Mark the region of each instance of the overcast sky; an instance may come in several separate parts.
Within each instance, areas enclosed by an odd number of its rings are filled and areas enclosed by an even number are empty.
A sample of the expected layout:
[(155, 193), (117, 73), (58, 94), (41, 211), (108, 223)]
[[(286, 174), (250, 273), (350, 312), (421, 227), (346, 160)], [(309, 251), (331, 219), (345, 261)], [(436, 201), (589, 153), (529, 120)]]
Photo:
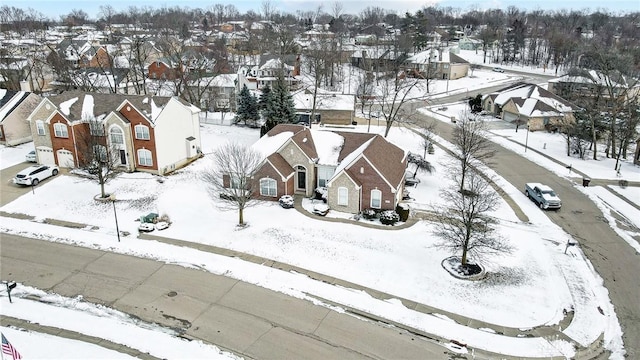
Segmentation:
[[(357, 14), (368, 6), (376, 6), (393, 11), (401, 15), (408, 11), (414, 12), (427, 5), (451, 6), (465, 11), (471, 8), (506, 8), (512, 5), (522, 9), (531, 10), (588, 9), (594, 11), (598, 9), (604, 9), (615, 13), (620, 12), (640, 11), (640, 0), (617, 0), (605, 2), (598, 0), (540, 0), (534, 1), (512, 0), (488, 0), (483, 1), (473, 0), (383, 0), (372, 2), (359, 0), (343, 0), (343, 13)], [(57, 19), (60, 15), (69, 13), (73, 9), (82, 9), (93, 19), (98, 17), (100, 5), (110, 4), (118, 11), (126, 10), (130, 6), (159, 8), (165, 6), (170, 7), (174, 6), (205, 9), (216, 3), (235, 5), (239, 11), (243, 13), (251, 9), (260, 13), (262, 1), (237, 0), (233, 1), (225, 0), (134, 0), (31, 0), (19, 3), (8, 0), (0, 0), (0, 4), (25, 8), (31, 7), (48, 17)], [(270, 0), (278, 11), (296, 14), (297, 10), (305, 11), (314, 10), (322, 4), (325, 12), (331, 13), (331, 8), (334, 1), (300, 0)]]

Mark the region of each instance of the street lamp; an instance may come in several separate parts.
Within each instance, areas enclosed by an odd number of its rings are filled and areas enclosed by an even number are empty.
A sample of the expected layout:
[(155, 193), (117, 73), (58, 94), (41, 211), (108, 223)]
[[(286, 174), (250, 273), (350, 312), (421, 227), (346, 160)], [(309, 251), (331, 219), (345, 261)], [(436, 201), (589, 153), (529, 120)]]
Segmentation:
[(110, 200), (111, 200), (113, 205), (114, 215), (116, 227), (118, 242), (120, 242), (120, 236), (118, 222), (116, 209), (115, 205), (116, 199), (115, 194), (111, 194), (110, 196)]
[(529, 125), (527, 122), (527, 131), (525, 141), (525, 152), (527, 151), (528, 145), (528, 139), (529, 129)]

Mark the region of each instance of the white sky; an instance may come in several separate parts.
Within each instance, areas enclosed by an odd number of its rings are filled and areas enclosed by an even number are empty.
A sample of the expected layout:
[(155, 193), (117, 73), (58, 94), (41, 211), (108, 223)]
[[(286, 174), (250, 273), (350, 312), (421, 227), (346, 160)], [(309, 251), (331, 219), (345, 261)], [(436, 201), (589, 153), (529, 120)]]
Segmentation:
[[(107, 185), (107, 191), (116, 194), (120, 229), (136, 234), (137, 217), (152, 212), (168, 215), (173, 223), (162, 235), (236, 250), (295, 265), (439, 308), (499, 325), (520, 328), (557, 324), (564, 310), (575, 309), (574, 321), (563, 332), (580, 344), (590, 344), (604, 331), (605, 346), (614, 352), (613, 358), (622, 358), (620, 327), (602, 282), (578, 247), (568, 248), (568, 255), (563, 254), (569, 235), (551, 222), (544, 213), (522, 195), (522, 191), (501, 180), (500, 184), (530, 218), (530, 224), (520, 223), (504, 201), (494, 215), (500, 220), (499, 232), (515, 246), (513, 254), (493, 257), (486, 265), (487, 270), (518, 281), (513, 283), (487, 282), (481, 284), (456, 280), (445, 273), (439, 263), (450, 254), (431, 246), (439, 240), (431, 234), (434, 225), (423, 221), (403, 230), (370, 229), (347, 224), (332, 224), (330, 232), (323, 221), (309, 218), (291, 209), (282, 209), (275, 203), (265, 203), (248, 209), (244, 215), (250, 226), (241, 231), (236, 231), (237, 213), (217, 208), (200, 185), (197, 174), (209, 165), (210, 155), (160, 182), (147, 173), (124, 174)], [(574, 350), (569, 343), (538, 338), (508, 337), (459, 325), (444, 316), (431, 316), (407, 309), (397, 300), (377, 300), (364, 293), (315, 281), (304, 276), (195, 250), (138, 239), (131, 235), (116, 243), (115, 230), (110, 205), (96, 203), (92, 197), (100, 191), (98, 185), (83, 179), (60, 175), (45, 182), (0, 210), (36, 216), (36, 222), (3, 218), (0, 231), (145, 257), (188, 266), (204, 264), (204, 269), (216, 274), (228, 273), (235, 278), (300, 298), (317, 296), (473, 346), (516, 356), (572, 356)], [(126, 338), (112, 337), (119, 332), (133, 331), (124, 316), (102, 309), (93, 309), (81, 299), (66, 299), (50, 293), (51, 305), (44, 305), (22, 297), (40, 291), (20, 285), (14, 291), (14, 304), (9, 305), (4, 294), (0, 298), (0, 314), (26, 319), (43, 319), (39, 314), (47, 311), (47, 325), (83, 332), (87, 317), (98, 315), (112, 324), (92, 335), (105, 338), (168, 358), (218, 356), (218, 348), (203, 345), (195, 348), (171, 337), (166, 329), (154, 329), (140, 336), (148, 341), (129, 345)], [(419, 174), (420, 185), (409, 189), (412, 199), (410, 205), (415, 211), (438, 203), (438, 189), (450, 186), (440, 172), (446, 157), (443, 151), (436, 148), (435, 154), (426, 156), (437, 168), (434, 174)], [(206, 155), (227, 140), (250, 144), (258, 140), (258, 130), (204, 124), (201, 128), (203, 151)], [(629, 219), (638, 219), (638, 212), (601, 187), (581, 188), (608, 213), (613, 209)], [(3, 332), (24, 357), (41, 358), (35, 346), (44, 336), (2, 328)], [(546, 151), (551, 156), (564, 159), (560, 135), (529, 133), (528, 147)], [(610, 177), (613, 166), (604, 159), (594, 163), (573, 159), (572, 165), (594, 178)], [(418, 138), (407, 131), (393, 128), (388, 139), (406, 150), (422, 153)], [(0, 147), (1, 168), (21, 162), (34, 145), (26, 144), (14, 148)], [(94, 225), (98, 230), (60, 228), (39, 222), (52, 213), (61, 219)], [(66, 339), (52, 338), (57, 347), (77, 346), (92, 358), (110, 358), (109, 354)], [(563, 176), (569, 176), (567, 170), (530, 151), (523, 155)], [(524, 131), (510, 131), (496, 131), (496, 141), (512, 146), (520, 153), (522, 147), (503, 140), (504, 135), (522, 143)], [(450, 81), (450, 91), (467, 91), (474, 86), (471, 80)], [(631, 180), (639, 178), (638, 168), (625, 163), (621, 172)], [(616, 229), (627, 242), (639, 249), (632, 232)], [(615, 188), (618, 192), (637, 202), (637, 190)], [(491, 78), (507, 79), (507, 75), (487, 71), (482, 83)], [(180, 356), (167, 355), (163, 348), (168, 341)], [(216, 236), (211, 236), (210, 218), (216, 218)], [(330, 212), (328, 216), (350, 218), (347, 214)], [(273, 222), (279, 218), (287, 218), (287, 226)], [(366, 126), (359, 126), (355, 131), (366, 131)], [(604, 310), (604, 317), (597, 310), (598, 306)], [(383, 129), (373, 125), (373, 132)], [(472, 293), (474, 302), (467, 301)]]

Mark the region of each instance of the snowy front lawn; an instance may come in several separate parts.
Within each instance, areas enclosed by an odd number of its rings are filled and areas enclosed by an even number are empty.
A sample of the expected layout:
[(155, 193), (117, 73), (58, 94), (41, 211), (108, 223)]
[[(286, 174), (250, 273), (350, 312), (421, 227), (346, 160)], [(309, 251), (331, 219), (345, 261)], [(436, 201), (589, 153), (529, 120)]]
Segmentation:
[[(610, 308), (604, 289), (576, 248), (570, 250), (569, 255), (563, 255), (567, 234), (539, 214), (539, 209), (527, 202), (520, 205), (533, 221), (527, 224), (520, 223), (505, 202), (494, 215), (500, 220), (499, 230), (515, 249), (512, 253), (493, 257), (482, 263), (487, 273), (484, 281), (465, 281), (450, 276), (440, 263), (451, 254), (435, 248), (434, 224), (422, 220), (409, 227), (390, 230), (386, 227), (364, 227), (350, 223), (330, 222), (281, 207), (278, 202), (263, 202), (244, 211), (248, 227), (237, 229), (237, 212), (221, 210), (218, 198), (211, 200), (198, 174), (209, 165), (209, 156), (196, 162), (159, 182), (151, 175), (139, 173), (123, 174), (108, 184), (108, 192), (116, 194), (116, 207), (120, 229), (136, 234), (138, 216), (154, 212), (171, 219), (172, 226), (162, 232), (163, 236), (230, 249), (271, 259), (315, 271), (447, 311), (502, 326), (524, 329), (558, 323), (567, 311), (580, 311), (582, 323), (573, 324), (573, 335), (587, 344), (599, 336), (609, 318), (585, 309)], [(117, 244), (112, 204), (95, 202), (92, 197), (100, 190), (96, 183), (76, 177), (59, 176), (0, 209), (1, 211), (33, 215), (39, 219), (50, 218), (78, 222), (98, 227), (101, 235), (94, 240), (88, 235), (90, 245), (153, 258), (179, 255), (158, 255), (165, 246), (155, 242), (138, 240), (132, 234)], [(427, 157), (437, 167), (434, 174), (418, 174), (421, 183), (411, 190), (411, 209), (425, 209), (438, 203), (438, 189), (448, 185), (438, 164), (446, 160), (443, 150)], [(231, 138), (250, 143), (258, 139), (254, 130), (222, 126), (203, 126), (203, 149), (213, 149)], [(394, 128), (388, 138), (408, 151), (420, 152), (418, 138), (409, 131)], [(15, 221), (2, 223), (1, 231), (28, 234), (57, 241), (66, 241), (58, 236), (49, 236)], [(446, 331), (438, 326), (432, 328), (427, 322), (405, 319), (411, 325), (433, 333)], [(268, 281), (260, 285), (280, 290), (285, 285)], [(575, 287), (595, 290), (587, 293), (571, 292)], [(227, 276), (237, 276), (233, 268), (228, 268)], [(176, 263), (189, 262), (184, 258), (175, 258)], [(329, 294), (316, 294), (329, 300)], [(378, 315), (394, 317), (390, 312)]]

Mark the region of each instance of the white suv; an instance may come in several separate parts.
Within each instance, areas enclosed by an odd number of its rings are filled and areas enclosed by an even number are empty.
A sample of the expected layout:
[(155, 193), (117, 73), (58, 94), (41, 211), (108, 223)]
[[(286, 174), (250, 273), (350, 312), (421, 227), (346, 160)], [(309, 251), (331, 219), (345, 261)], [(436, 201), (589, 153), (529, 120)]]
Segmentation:
[(21, 171), (17, 174), (13, 180), (15, 184), (36, 186), (39, 182), (49, 177), (57, 175), (60, 169), (55, 165), (35, 165), (27, 168)]

